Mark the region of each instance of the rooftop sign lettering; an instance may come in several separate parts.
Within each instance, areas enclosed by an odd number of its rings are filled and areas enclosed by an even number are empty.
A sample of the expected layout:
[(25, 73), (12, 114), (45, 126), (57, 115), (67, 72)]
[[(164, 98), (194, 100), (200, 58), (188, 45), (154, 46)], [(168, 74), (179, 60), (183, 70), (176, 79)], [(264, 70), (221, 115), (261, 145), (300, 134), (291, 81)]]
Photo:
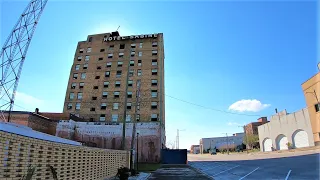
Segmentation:
[(102, 40), (106, 42), (107, 41), (123, 40), (132, 39), (136, 39), (151, 38), (156, 38), (157, 36), (157, 34), (148, 34), (144, 35), (138, 35), (126, 36), (122, 36), (106, 37)]

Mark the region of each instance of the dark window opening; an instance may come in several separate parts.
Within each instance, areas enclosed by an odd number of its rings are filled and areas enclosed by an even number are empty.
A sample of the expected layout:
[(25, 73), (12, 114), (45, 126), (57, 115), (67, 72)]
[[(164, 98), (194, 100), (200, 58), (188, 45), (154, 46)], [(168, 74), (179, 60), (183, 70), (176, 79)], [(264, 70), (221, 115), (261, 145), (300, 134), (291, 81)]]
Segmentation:
[(88, 42), (92, 42), (92, 37), (89, 37)]
[(98, 89), (98, 86), (94, 86), (93, 89)]
[(101, 57), (98, 59), (99, 61), (103, 60), (103, 57)]
[(315, 104), (315, 108), (316, 112), (319, 112), (320, 110), (320, 102), (319, 104)]
[(114, 46), (115, 45), (110, 45), (109, 48), (109, 50), (113, 50)]
[(100, 70), (101, 68), (101, 66), (99, 66), (98, 65), (97, 70)]
[(157, 71), (152, 71), (152, 75), (157, 75)]
[(93, 122), (94, 120), (94, 118), (90, 118), (90, 122)]
[(95, 111), (95, 108), (91, 108), (90, 111)]
[(125, 44), (120, 44), (120, 49), (124, 49), (125, 48)]
[(108, 70), (105, 74), (105, 77), (110, 77), (110, 72)]
[(151, 109), (157, 109), (157, 105), (151, 105)]
[(100, 49), (100, 52), (104, 52), (106, 50), (104, 49)]
[(97, 100), (97, 97), (92, 97), (92, 100)]
[(121, 77), (122, 71), (120, 70), (116, 72), (116, 76), (117, 78)]
[(151, 121), (157, 121), (157, 118), (153, 118), (155, 117), (151, 118)]
[(128, 98), (132, 98), (132, 94), (128, 94), (127, 97)]
[(119, 94), (115, 94), (114, 97), (115, 98), (119, 98)]
[(80, 83), (79, 86), (80, 90), (81, 89), (84, 87), (84, 83)]
[(106, 106), (102, 105), (101, 106), (101, 110), (106, 110)]
[(157, 80), (152, 80), (151, 86), (152, 85), (153, 86), (157, 86)]
[(96, 76), (95, 79), (100, 79), (100, 76)]

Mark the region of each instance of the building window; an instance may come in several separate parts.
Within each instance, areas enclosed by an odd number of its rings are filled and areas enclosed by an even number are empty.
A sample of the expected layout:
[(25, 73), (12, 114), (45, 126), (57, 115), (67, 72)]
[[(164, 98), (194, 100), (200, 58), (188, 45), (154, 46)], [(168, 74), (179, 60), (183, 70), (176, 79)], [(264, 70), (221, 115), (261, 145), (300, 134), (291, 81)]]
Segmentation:
[(111, 67), (112, 63), (113, 62), (107, 62), (106, 66), (107, 68)]
[(72, 100), (74, 99), (74, 93), (72, 91), (69, 95), (69, 99)]
[(86, 73), (81, 73), (81, 79), (85, 79), (86, 77)]
[(140, 121), (140, 114), (137, 114), (136, 117), (136, 121)]
[(72, 109), (72, 103), (68, 103), (67, 108), (68, 110)]
[(131, 69), (129, 71), (129, 77), (132, 77), (134, 75), (134, 71), (135, 70)]
[(75, 89), (76, 87), (76, 83), (72, 83), (71, 85), (71, 89)]
[(88, 68), (88, 64), (84, 64), (83, 67), (83, 69), (87, 69)]
[(78, 74), (76, 73), (73, 74), (73, 79), (77, 79), (78, 78)]
[(82, 47), (79, 51), (79, 53), (83, 53), (84, 51), (84, 49)]
[(100, 52), (104, 52), (106, 50), (104, 49), (100, 49)]
[(116, 81), (115, 83), (115, 87), (120, 87), (121, 83), (120, 81)]
[(80, 90), (81, 89), (84, 88), (84, 82), (80, 82), (79, 85)]
[(119, 69), (116, 73), (116, 77), (119, 78), (121, 77), (122, 71), (120, 70)]
[(138, 66), (142, 66), (142, 60), (138, 60)]
[(157, 47), (157, 42), (153, 42), (152, 45), (152, 47)]
[(131, 115), (126, 115), (126, 122), (130, 122), (131, 120)]
[(151, 96), (152, 98), (156, 98), (157, 96), (157, 90), (151, 90)]
[(122, 61), (118, 61), (117, 65), (118, 67), (122, 67), (123, 63)]
[(90, 107), (90, 111), (95, 111), (95, 108), (92, 107), (91, 109)]
[(92, 42), (92, 37), (89, 37), (88, 42)]
[(125, 53), (121, 52), (119, 54), (119, 58), (123, 58), (124, 54)]
[(94, 86), (93, 89), (98, 89), (98, 86)]
[(132, 93), (133, 92), (129, 91), (127, 93), (127, 98), (132, 98)]
[(151, 109), (157, 109), (157, 102), (151, 102)]
[(114, 45), (110, 45), (109, 48), (109, 50), (113, 50), (114, 49)]
[(95, 79), (100, 79), (100, 76), (95, 76)]
[(128, 104), (127, 102), (127, 109), (130, 110), (131, 110), (132, 105), (133, 104), (129, 102)]
[(140, 69), (137, 70), (137, 75), (140, 76), (142, 75), (142, 70)]
[(128, 86), (131, 87), (133, 86), (133, 80), (129, 80), (128, 82)]
[(97, 70), (100, 70), (101, 68), (101, 66), (97, 66)]
[(134, 60), (130, 60), (130, 66), (134, 66)]
[(98, 61), (102, 61), (103, 59), (103, 57), (99, 57), (98, 60)]
[(92, 97), (92, 100), (97, 100), (97, 97)]
[(118, 114), (112, 114), (112, 120), (113, 122), (117, 122), (118, 120)]
[(77, 97), (77, 99), (81, 100), (83, 95), (82, 92), (78, 92)]
[(107, 106), (107, 104), (105, 103), (101, 103), (101, 110), (106, 110)]
[(157, 65), (157, 59), (152, 59), (152, 65), (155, 66)]
[(89, 47), (87, 49), (87, 53), (90, 53), (92, 49), (93, 48)]
[(152, 69), (152, 75), (157, 75), (157, 69)]
[(85, 61), (89, 61), (90, 60), (90, 56), (85, 56)]
[(81, 104), (80, 103), (76, 103), (75, 109), (78, 110), (80, 110), (81, 106)]
[(104, 91), (102, 94), (102, 98), (104, 99), (107, 98), (108, 94), (109, 93)]
[(108, 88), (109, 84), (108, 80), (107, 82), (106, 80), (104, 83), (104, 88)]
[(115, 91), (114, 94), (114, 98), (119, 98), (120, 94), (120, 92), (119, 91)]
[(131, 44), (131, 48), (136, 48), (136, 44)]
[(157, 86), (157, 81), (158, 80), (154, 79), (152, 80), (151, 81), (151, 85), (153, 86)]
[(120, 44), (120, 49), (125, 49), (125, 44)]
[(319, 104), (315, 104), (315, 111), (318, 112), (320, 111), (320, 102)]
[(105, 77), (110, 77), (110, 71), (106, 71), (105, 73)]
[(142, 56), (142, 52), (138, 52), (138, 56), (141, 57)]
[(99, 120), (101, 121), (105, 121), (105, 114), (101, 114)]
[(109, 53), (108, 56), (108, 58), (113, 58), (113, 53)]
[(113, 103), (113, 108), (114, 110), (118, 110), (119, 106), (119, 103)]
[(80, 61), (82, 60), (82, 56), (78, 56), (77, 60)]
[(158, 119), (158, 115), (156, 114), (151, 114), (151, 121), (157, 121)]
[(80, 64), (78, 64), (75, 66), (75, 70), (79, 70), (80, 68)]
[(157, 50), (152, 50), (152, 55), (157, 55)]
[(135, 55), (135, 51), (131, 51), (131, 57), (134, 57)]
[(90, 118), (90, 122), (94, 122), (95, 120), (95, 118)]
[(143, 47), (143, 43), (140, 43), (139, 46), (139, 48), (142, 48)]

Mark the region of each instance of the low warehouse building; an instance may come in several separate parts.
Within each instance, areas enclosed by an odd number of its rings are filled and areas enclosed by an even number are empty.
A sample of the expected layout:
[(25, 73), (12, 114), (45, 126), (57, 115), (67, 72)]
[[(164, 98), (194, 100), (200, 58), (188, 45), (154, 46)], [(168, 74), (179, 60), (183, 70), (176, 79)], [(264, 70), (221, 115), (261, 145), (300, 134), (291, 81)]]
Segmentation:
[(260, 143), (261, 151), (272, 151), (272, 149), (283, 150), (288, 149), (288, 145), (292, 144), (291, 147), (296, 148), (314, 146), (313, 134), (312, 131), (309, 114), (307, 108), (306, 108), (299, 111), (289, 114), (285, 111), (278, 113), (270, 117), (270, 122), (260, 126), (258, 126), (259, 139)]

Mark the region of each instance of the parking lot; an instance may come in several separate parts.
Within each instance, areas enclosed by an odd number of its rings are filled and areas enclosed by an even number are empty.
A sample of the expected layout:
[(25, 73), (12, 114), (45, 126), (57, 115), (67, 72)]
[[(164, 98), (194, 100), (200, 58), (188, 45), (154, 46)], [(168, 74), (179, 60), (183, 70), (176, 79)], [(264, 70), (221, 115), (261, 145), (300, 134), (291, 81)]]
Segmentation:
[(301, 179), (315, 180), (319, 180), (319, 163), (320, 157), (318, 151), (313, 151), (309, 152), (288, 153), (280, 154), (275, 153), (267, 154), (263, 154), (249, 155), (245, 154), (237, 155), (189, 155), (189, 165), (212, 177), (217, 180), (242, 180), (240, 179), (251, 180), (261, 179), (268, 180), (275, 180), (279, 179), (284, 180), (290, 179), (291, 180), (303, 180)]

